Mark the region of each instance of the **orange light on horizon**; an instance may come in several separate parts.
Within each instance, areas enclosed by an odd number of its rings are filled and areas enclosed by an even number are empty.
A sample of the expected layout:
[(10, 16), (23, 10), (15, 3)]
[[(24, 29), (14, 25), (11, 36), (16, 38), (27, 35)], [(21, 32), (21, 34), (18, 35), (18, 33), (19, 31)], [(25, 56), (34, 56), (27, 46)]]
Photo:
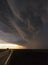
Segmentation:
[(16, 44), (10, 43), (0, 40), (0, 49), (25, 49), (26, 47)]

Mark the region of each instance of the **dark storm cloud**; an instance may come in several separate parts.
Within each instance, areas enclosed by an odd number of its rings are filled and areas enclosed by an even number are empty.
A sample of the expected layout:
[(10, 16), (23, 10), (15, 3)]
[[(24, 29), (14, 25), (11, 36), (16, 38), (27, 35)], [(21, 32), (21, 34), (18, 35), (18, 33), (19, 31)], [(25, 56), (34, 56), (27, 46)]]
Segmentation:
[[(17, 24), (22, 31), (26, 34), (25, 39), (27, 37), (28, 39), (28, 36), (30, 40), (32, 36), (32, 41), (31, 43), (21, 43), (24, 45), (29, 48), (48, 48), (48, 1), (46, 0), (36, 0), (38, 1), (34, 0), (28, 0), (30, 1), (26, 0), (13, 0), (15, 1), (11, 0), (7, 0), (8, 1), (4, 0), (0, 0), (0, 31), (4, 32), (3, 33), (3, 34), (1, 32), (0, 34), (0, 40), (2, 38), (3, 39), (4, 38), (3, 35), (4, 34), (6, 37), (4, 40), (6, 39), (6, 40), (9, 39), (7, 40), (13, 41), (11, 40), (16, 41), (16, 37), (14, 33), (14, 32), (17, 33), (16, 30), (17, 29), (13, 26), (12, 25), (10, 22), (10, 19), (8, 18), (12, 18), (12, 22), (14, 19), (15, 23), (16, 26), (16, 22)], [(31, 24), (31, 26), (33, 26), (31, 30), (28, 31), (27, 28), (27, 24), (29, 20)], [(10, 7), (9, 2), (10, 1), (10, 2), (12, 6), (13, 7)], [(13, 34), (13, 35), (9, 33), (13, 33), (11, 32), (14, 31)], [(35, 39), (33, 39), (34, 35), (35, 37)], [(17, 11), (17, 14), (20, 14), (18, 15), (16, 15), (16, 14)], [(18, 40), (20, 39), (21, 41), (20, 36)], [(37, 32), (40, 31), (40, 33)], [(8, 31), (8, 36), (7, 34)]]

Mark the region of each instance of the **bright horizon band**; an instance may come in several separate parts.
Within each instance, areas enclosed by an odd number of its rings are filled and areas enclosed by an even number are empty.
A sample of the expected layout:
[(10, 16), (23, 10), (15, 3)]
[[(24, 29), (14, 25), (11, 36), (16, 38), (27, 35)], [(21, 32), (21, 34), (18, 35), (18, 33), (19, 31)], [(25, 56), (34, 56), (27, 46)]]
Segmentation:
[(0, 49), (25, 49), (25, 47), (23, 46), (11, 43), (10, 43), (0, 40)]

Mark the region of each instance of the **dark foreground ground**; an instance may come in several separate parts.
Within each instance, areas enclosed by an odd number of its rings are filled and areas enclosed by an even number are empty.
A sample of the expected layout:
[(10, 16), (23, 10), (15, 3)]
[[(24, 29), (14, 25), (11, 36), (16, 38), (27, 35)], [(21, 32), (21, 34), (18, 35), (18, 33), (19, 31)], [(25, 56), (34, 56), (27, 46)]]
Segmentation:
[(10, 65), (48, 65), (48, 51), (47, 50), (43, 51), (39, 50), (38, 51), (34, 50), (15, 50), (11, 57), (9, 64)]

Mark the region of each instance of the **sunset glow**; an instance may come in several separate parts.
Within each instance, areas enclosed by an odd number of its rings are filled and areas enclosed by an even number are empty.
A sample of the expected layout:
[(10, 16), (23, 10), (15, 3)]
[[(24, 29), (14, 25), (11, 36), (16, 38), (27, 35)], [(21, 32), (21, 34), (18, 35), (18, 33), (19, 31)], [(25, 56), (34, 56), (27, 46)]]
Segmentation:
[(0, 40), (0, 49), (25, 49), (25, 47), (23, 46), (11, 43), (10, 43)]

